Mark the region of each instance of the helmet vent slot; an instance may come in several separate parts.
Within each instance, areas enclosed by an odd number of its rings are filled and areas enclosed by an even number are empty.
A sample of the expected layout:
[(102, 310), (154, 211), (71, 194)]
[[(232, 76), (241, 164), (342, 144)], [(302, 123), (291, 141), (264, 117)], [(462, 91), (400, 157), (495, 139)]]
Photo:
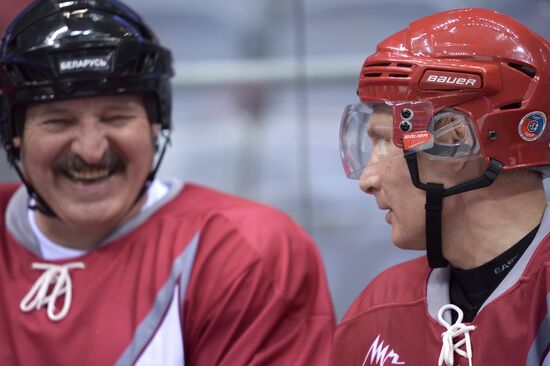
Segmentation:
[(23, 78), (21, 74), (16, 66), (8, 64), (4, 66), (6, 73), (13, 82), (18, 83), (22, 82)]
[(376, 63), (365, 65), (365, 67), (373, 67), (388, 66), (392, 63), (388, 62), (379, 62), (381, 63)]
[(362, 75), (365, 77), (379, 77), (383, 74), (381, 73), (366, 73)]
[(516, 102), (505, 105), (500, 107), (501, 110), (506, 110), (517, 109), (521, 108), (522, 104), (520, 100), (519, 102)]
[(155, 72), (158, 61), (159, 56), (157, 52), (151, 52), (144, 55), (142, 65), (141, 72), (146, 73), (151, 73)]
[(155, 72), (157, 63), (159, 56), (157, 52), (150, 52), (141, 55), (127, 65), (123, 72), (124, 75), (133, 75), (143, 73), (151, 73)]
[(50, 80), (43, 72), (32, 66), (28, 65), (23, 65), (7, 64), (6, 69), (11, 78), (17, 82), (21, 82), (35, 84)]
[(389, 77), (400, 78), (405, 78), (409, 77), (409, 74), (393, 73), (388, 75)]
[(412, 64), (404, 63), (398, 63), (396, 66), (398, 67), (411, 68), (414, 66)]
[(522, 72), (532, 78), (536, 75), (536, 71), (532, 68), (525, 65), (518, 64), (514, 63), (508, 63), (508, 67), (509, 66), (521, 72)]

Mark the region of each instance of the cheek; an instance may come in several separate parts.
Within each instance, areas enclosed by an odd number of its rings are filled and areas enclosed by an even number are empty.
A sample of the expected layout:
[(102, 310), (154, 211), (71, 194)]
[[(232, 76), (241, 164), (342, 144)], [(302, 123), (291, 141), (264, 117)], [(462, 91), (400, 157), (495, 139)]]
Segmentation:
[(386, 185), (386, 194), (392, 197), (392, 203), (396, 206), (396, 210), (411, 212), (415, 215), (422, 214), (425, 202), (425, 192), (416, 188), (412, 182), (409, 171), (404, 158), (397, 158), (383, 171), (389, 184)]
[(48, 170), (60, 153), (64, 145), (62, 141), (58, 141), (55, 139), (37, 139), (32, 135), (30, 135), (23, 140), (21, 150), (20, 150), (23, 169), (26, 173), (27, 176), (29, 173), (36, 174), (44, 173), (44, 171)]
[(119, 148), (122, 150), (129, 162), (132, 162), (136, 165), (148, 170), (150, 167), (154, 157), (155, 149), (155, 144), (151, 134), (139, 133), (135, 133), (126, 136), (122, 139), (117, 139)]
[(411, 191), (411, 187), (414, 188), (412, 184), (407, 166), (403, 157), (398, 157), (388, 161), (388, 164), (382, 169), (380, 173), (384, 175), (386, 181), (390, 183), (391, 189), (393, 194), (401, 195), (406, 194)]

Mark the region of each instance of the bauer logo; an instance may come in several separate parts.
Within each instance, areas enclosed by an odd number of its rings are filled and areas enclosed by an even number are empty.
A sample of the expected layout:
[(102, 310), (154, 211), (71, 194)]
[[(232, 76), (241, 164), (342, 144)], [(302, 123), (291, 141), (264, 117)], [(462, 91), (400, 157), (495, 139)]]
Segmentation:
[(529, 113), (522, 118), (518, 125), (518, 132), (520, 136), (523, 140), (531, 142), (536, 140), (540, 138), (545, 130), (547, 119), (546, 115), (540, 111), (535, 111)]
[(405, 151), (408, 151), (417, 148), (421, 147), (421, 151), (422, 150), (433, 147), (433, 141), (431, 133), (427, 131), (419, 131), (413, 132), (403, 133), (403, 146)]
[(450, 72), (433, 70), (426, 70), (420, 83), (420, 89), (440, 90), (449, 89), (481, 89), (481, 77), (475, 74)]
[(58, 59), (58, 67), (59, 73), (69, 73), (87, 71), (106, 71), (110, 70), (111, 66), (111, 55), (104, 55), (102, 56), (94, 56), (82, 57), (68, 58)]

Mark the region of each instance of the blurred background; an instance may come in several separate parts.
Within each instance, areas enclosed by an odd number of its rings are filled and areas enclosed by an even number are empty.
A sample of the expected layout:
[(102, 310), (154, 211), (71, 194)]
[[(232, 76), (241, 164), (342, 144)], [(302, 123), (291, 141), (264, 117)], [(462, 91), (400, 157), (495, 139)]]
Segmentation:
[[(345, 105), (356, 102), (356, 81), (363, 59), (374, 50), (377, 43), (419, 17), (448, 9), (468, 7), (486, 7), (511, 15), (550, 40), (550, 0), (262, 0), (208, 0), (194, 1), (172, 0), (127, 0), (126, 3), (142, 14), (165, 46), (172, 49), (177, 66), (174, 84), (173, 142), (160, 171), (160, 177), (177, 177), (185, 181), (199, 183), (275, 206), (289, 214), (309, 232), (316, 242), (323, 258), (338, 320), (353, 300), (373, 277), (389, 266), (422, 254), (395, 249), (390, 240), (390, 229), (384, 220), (385, 213), (378, 210), (374, 200), (360, 191), (356, 182), (345, 178), (339, 159), (338, 140), (340, 117)], [(14, 16), (31, 1), (25, 0), (2, 0), (0, 4), (0, 30), (4, 29)], [(17, 176), (8, 168), (2, 150), (0, 157), (0, 181), (15, 181)]]

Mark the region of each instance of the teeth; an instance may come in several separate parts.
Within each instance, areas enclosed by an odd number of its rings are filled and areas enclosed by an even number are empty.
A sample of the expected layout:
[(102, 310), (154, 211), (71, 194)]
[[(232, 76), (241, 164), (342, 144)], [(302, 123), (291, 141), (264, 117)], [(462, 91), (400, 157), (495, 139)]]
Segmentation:
[(109, 173), (109, 169), (98, 169), (96, 170), (79, 171), (75, 171), (73, 170), (69, 171), (69, 174), (73, 179), (86, 181), (90, 181), (102, 179), (108, 177)]

